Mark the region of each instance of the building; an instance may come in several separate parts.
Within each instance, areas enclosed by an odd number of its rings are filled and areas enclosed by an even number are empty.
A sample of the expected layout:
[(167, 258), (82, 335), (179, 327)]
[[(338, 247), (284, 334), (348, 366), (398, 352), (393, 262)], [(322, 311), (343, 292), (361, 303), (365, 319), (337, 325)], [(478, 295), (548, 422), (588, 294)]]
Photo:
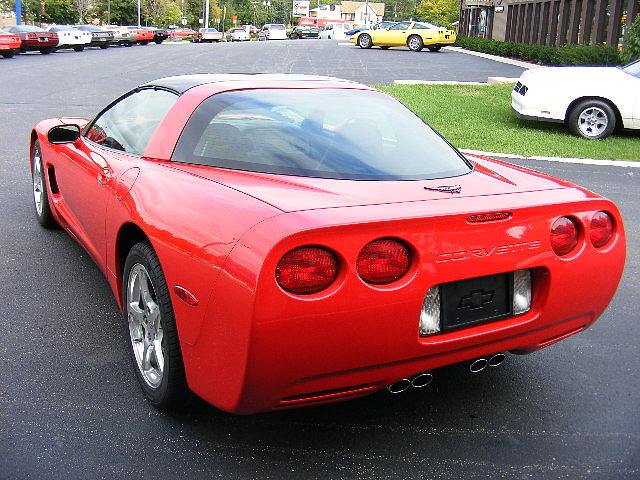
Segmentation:
[(342, 1), (341, 4), (341, 12), (342, 20), (352, 22), (359, 25), (372, 25), (381, 22), (383, 19), (385, 8), (385, 3)]
[(459, 26), (458, 31), (459, 35), (483, 37), (500, 40), (551, 46), (562, 46), (566, 44), (578, 44), (605, 43), (612, 46), (617, 46), (625, 30), (640, 11), (640, 0), (462, 0)]
[(320, 6), (309, 11), (309, 17), (315, 17), (320, 19), (333, 20), (341, 20), (341, 5), (333, 4), (321, 4)]

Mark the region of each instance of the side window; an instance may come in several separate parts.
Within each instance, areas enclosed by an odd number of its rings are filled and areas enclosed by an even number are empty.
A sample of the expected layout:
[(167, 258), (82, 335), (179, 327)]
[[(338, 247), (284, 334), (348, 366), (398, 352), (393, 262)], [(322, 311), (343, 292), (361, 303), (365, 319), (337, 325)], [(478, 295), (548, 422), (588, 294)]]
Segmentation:
[(86, 138), (91, 141), (100, 145), (132, 154), (142, 155), (150, 139), (167, 112), (178, 99), (177, 95), (163, 90), (143, 89), (124, 98), (100, 115), (86, 133)]
[(408, 28), (408, 24), (404, 23), (399, 23), (389, 28), (389, 30), (407, 30)]

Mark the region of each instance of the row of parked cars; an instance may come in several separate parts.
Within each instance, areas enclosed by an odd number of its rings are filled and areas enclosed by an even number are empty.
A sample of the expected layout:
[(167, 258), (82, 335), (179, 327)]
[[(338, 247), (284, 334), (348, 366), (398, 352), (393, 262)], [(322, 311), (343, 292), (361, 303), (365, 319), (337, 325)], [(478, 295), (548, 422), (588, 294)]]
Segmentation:
[(151, 27), (127, 26), (108, 25), (104, 26), (88, 25), (52, 25), (46, 28), (42, 28), (34, 25), (15, 25), (0, 28), (0, 54), (7, 59), (18, 53), (30, 51), (38, 51), (43, 54), (47, 54), (57, 49), (70, 48), (78, 52), (82, 51), (87, 47), (97, 47), (105, 49), (112, 45), (121, 45), (130, 47), (135, 44), (146, 45), (152, 42), (160, 44), (170, 36), (168, 30)]

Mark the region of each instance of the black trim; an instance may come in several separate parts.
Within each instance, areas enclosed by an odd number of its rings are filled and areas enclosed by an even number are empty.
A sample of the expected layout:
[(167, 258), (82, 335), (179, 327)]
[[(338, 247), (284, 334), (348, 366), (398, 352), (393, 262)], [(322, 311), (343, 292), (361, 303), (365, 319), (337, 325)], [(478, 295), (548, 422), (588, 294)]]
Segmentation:
[(555, 123), (564, 123), (564, 120), (547, 118), (545, 117), (541, 117), (526, 115), (520, 113), (512, 106), (511, 105), (511, 109), (514, 115), (521, 119), (525, 120), (538, 121), (543, 121)]

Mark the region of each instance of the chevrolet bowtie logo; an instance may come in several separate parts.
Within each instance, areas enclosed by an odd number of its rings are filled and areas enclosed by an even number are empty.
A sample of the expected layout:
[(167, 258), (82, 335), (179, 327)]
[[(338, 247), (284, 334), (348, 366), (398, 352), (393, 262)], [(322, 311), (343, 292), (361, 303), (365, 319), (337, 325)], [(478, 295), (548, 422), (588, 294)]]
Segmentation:
[(487, 304), (491, 303), (493, 300), (495, 292), (493, 290), (487, 291), (482, 289), (470, 291), (470, 294), (461, 297), (459, 302), (458, 309), (472, 309), (470, 310), (481, 308)]
[(431, 187), (425, 186), (424, 189), (432, 191), (436, 191), (454, 194), (458, 194), (461, 193), (461, 186), (459, 185), (445, 185), (441, 186), (437, 186)]

